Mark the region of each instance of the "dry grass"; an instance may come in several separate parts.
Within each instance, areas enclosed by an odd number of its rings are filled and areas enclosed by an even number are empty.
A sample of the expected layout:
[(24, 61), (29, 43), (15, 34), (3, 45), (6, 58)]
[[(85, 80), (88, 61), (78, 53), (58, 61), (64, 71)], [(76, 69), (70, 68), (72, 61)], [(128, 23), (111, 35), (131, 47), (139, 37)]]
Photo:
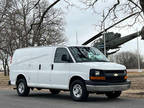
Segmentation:
[(127, 97), (142, 98), (144, 98), (144, 72), (128, 72), (128, 78), (131, 82), (131, 88), (128, 90), (123, 92), (122, 96)]
[(4, 76), (4, 73), (0, 72), (0, 88), (8, 88), (8, 84), (9, 78), (8, 76)]
[(131, 77), (144, 77), (144, 72), (128, 72), (128, 76)]
[(144, 90), (136, 90), (130, 89), (128, 90), (123, 92), (121, 96), (125, 97), (134, 98), (143, 98), (144, 100)]
[(144, 72), (131, 72), (129, 73), (128, 74), (128, 78), (131, 82), (132, 83), (131, 88), (133, 90), (144, 90)]

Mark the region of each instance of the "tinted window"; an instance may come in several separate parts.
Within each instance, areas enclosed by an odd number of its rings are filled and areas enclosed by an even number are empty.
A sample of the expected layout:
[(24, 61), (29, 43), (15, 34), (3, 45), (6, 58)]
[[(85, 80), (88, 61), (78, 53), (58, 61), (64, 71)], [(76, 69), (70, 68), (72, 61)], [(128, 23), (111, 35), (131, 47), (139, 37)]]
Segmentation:
[(66, 48), (57, 48), (55, 55), (54, 62), (57, 63), (64, 63), (66, 61), (62, 61), (62, 57), (63, 55), (67, 55), (68, 59), (69, 57), (70, 62), (72, 62), (72, 60), (69, 54), (69, 53)]

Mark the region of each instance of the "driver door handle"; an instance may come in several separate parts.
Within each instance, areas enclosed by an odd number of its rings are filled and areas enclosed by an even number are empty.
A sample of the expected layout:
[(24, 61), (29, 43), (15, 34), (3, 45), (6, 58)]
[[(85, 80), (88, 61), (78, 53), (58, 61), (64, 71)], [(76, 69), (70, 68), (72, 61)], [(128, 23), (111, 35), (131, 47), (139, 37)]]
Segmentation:
[(54, 64), (51, 65), (51, 70), (53, 70), (54, 66)]

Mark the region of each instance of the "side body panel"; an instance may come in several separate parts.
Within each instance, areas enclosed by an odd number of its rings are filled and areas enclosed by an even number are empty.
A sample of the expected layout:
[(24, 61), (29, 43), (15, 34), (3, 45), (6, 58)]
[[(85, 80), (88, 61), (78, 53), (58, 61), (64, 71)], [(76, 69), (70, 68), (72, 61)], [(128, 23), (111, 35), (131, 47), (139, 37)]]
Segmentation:
[[(28, 48), (20, 49), (16, 50), (14, 54), (12, 63), (10, 67), (10, 79), (12, 84), (15, 85), (16, 79), (19, 74), (23, 74), (26, 78), (29, 87), (30, 86), (39, 86), (39, 84), (42, 84), (49, 83), (50, 79), (51, 66), (50, 65), (53, 58), (53, 54), (54, 48), (52, 47), (41, 47), (39, 48)], [(39, 76), (41, 77), (38, 77)]]

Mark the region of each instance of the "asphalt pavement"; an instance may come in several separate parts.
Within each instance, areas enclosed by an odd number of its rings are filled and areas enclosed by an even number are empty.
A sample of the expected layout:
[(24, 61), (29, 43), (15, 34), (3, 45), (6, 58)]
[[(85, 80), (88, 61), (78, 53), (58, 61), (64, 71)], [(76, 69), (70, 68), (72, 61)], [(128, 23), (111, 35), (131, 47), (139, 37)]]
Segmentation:
[(0, 90), (0, 108), (144, 108), (144, 99), (128, 98), (121, 97), (117, 99), (113, 100), (110, 100), (108, 99), (104, 96), (95, 95), (95, 94), (89, 96), (88, 100), (85, 102), (74, 102), (71, 98), (69, 94), (70, 93), (61, 93), (57, 95), (53, 95), (49, 93), (44, 92), (40, 92), (36, 93), (32, 92), (31, 91), (30, 96), (26, 97), (21, 97), (17, 96), (16, 91), (14, 90)]

